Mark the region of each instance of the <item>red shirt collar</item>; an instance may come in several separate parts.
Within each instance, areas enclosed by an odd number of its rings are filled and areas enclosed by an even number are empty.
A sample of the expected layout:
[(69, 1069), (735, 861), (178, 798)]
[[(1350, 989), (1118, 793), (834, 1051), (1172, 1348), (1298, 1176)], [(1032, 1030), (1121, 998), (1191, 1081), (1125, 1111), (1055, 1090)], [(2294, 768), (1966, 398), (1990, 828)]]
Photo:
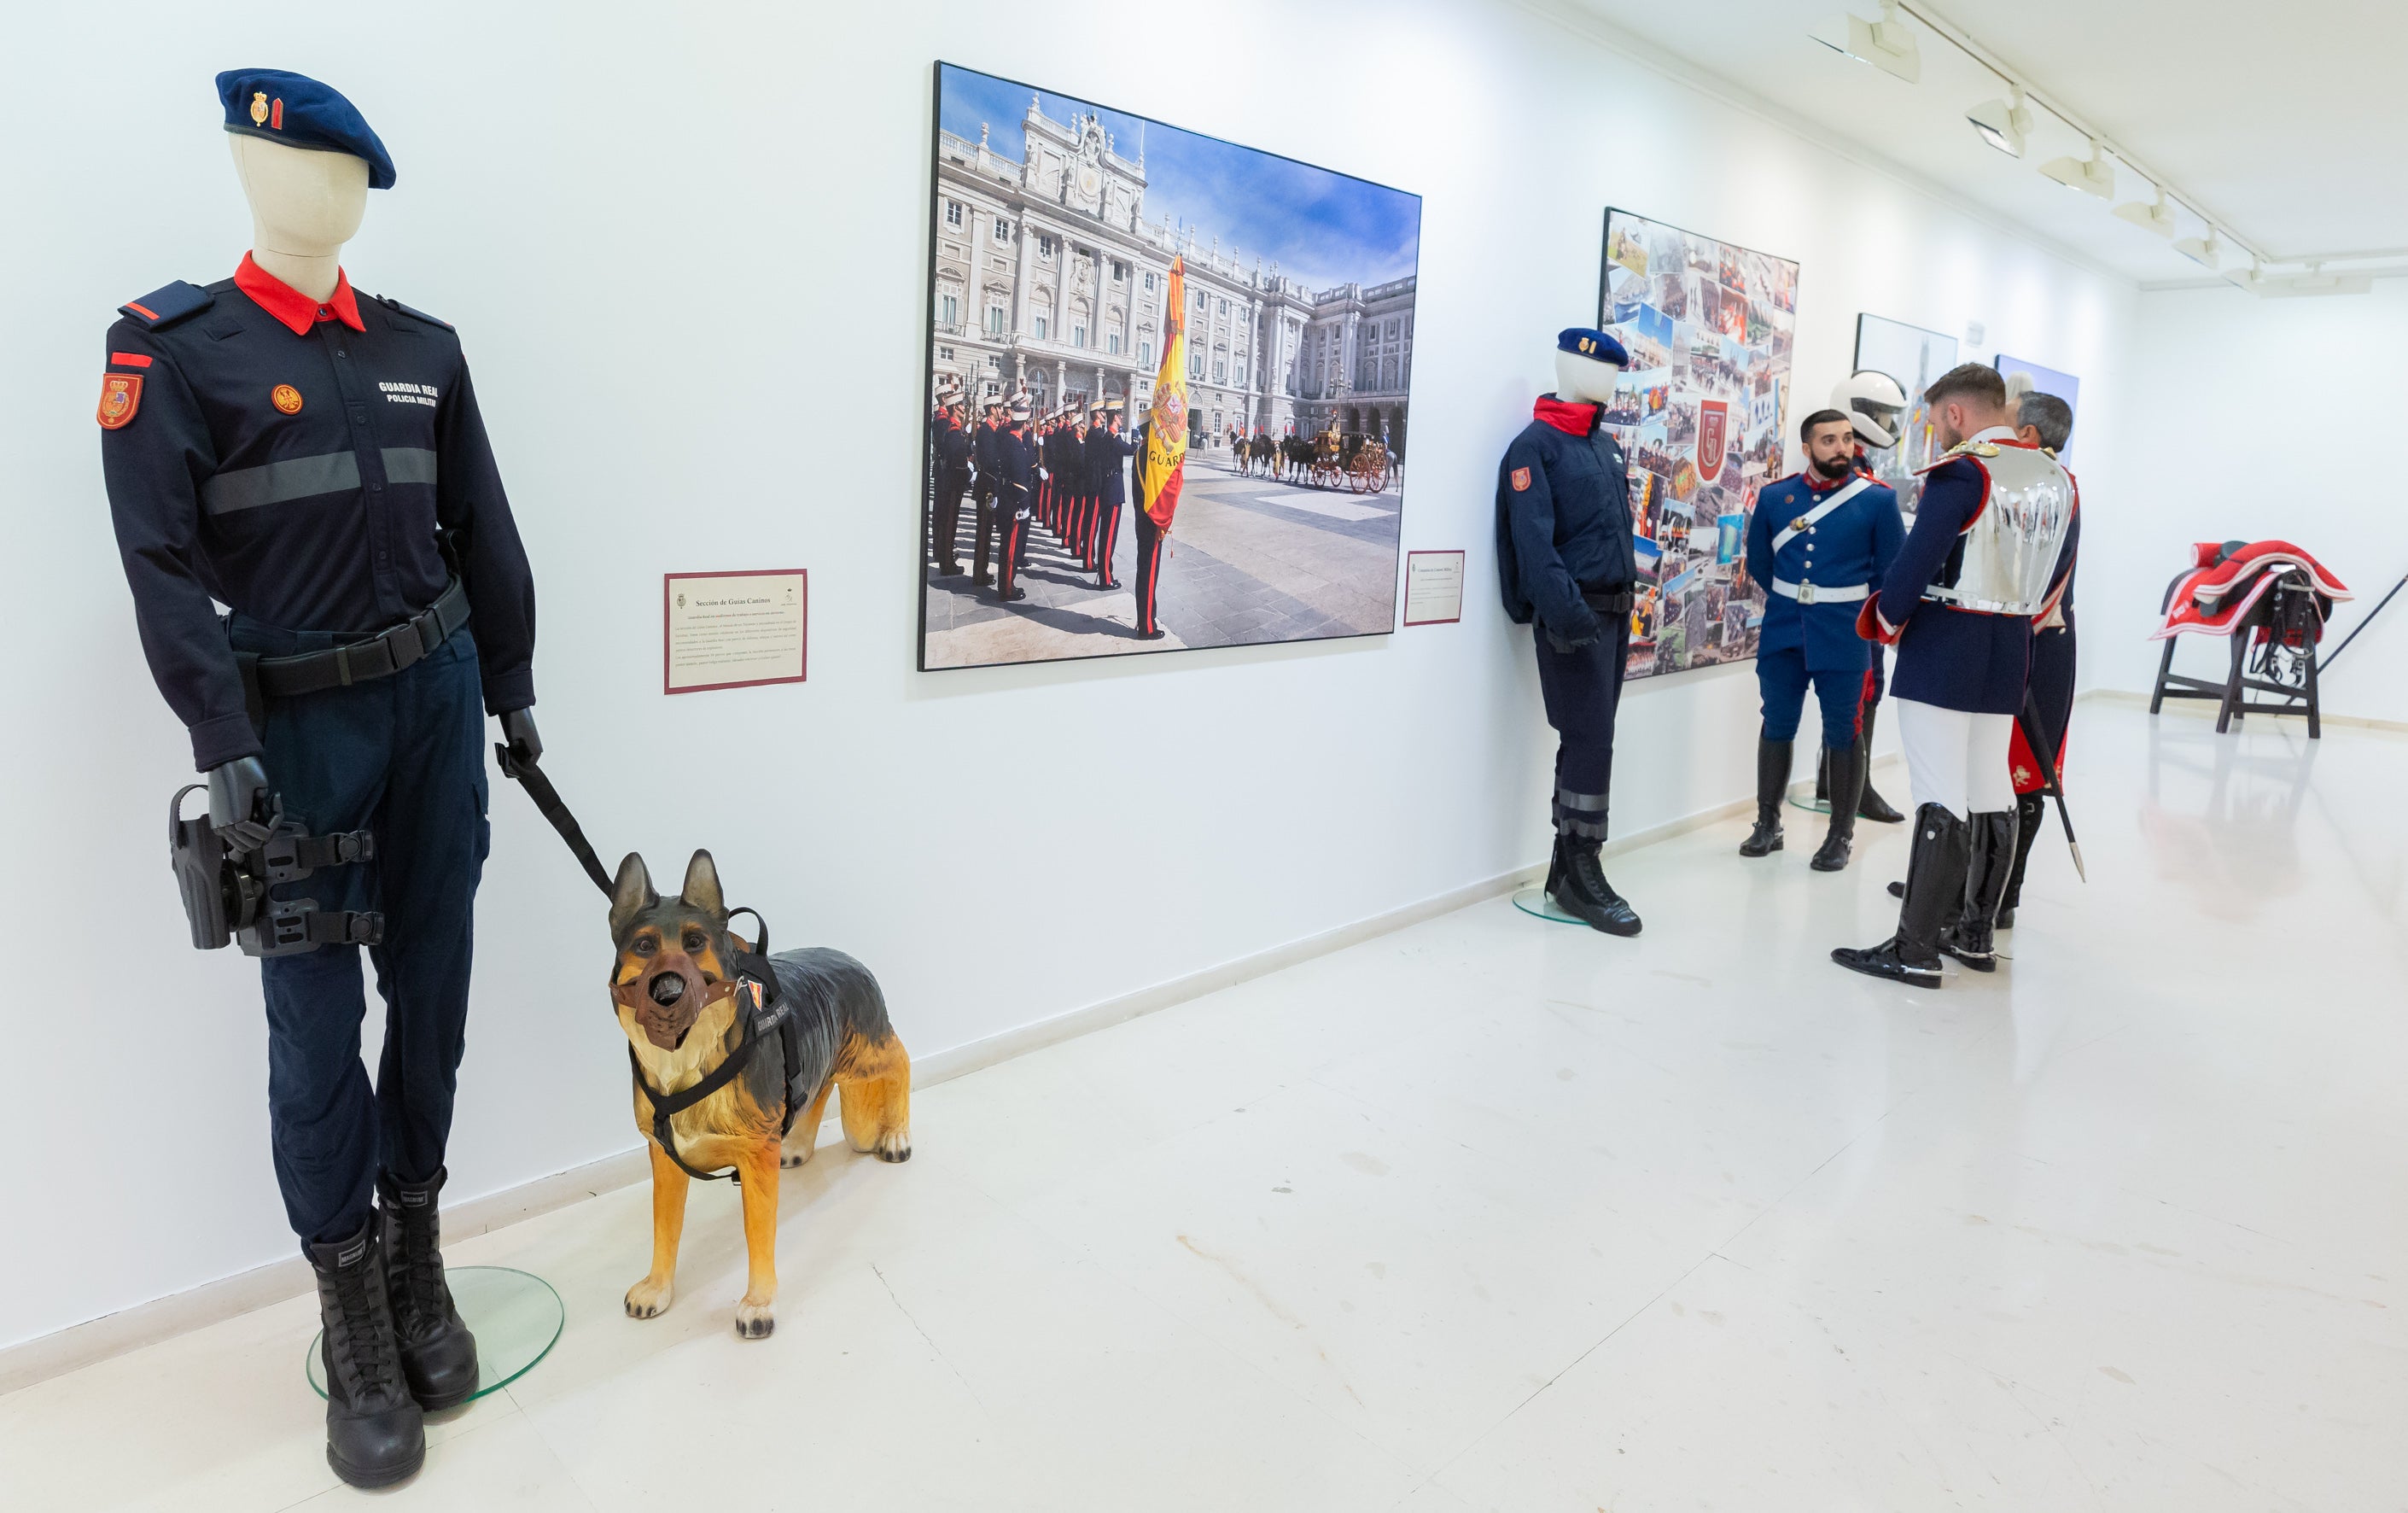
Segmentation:
[(246, 252), (235, 275), (236, 285), (253, 302), (298, 336), (307, 335), (321, 320), (337, 320), (354, 332), (366, 330), (346, 274), (339, 267), (337, 288), (322, 304), (295, 290), (259, 267), (250, 252)]
[(1572, 435), (1587, 437), (1593, 429), (1599, 406), (1593, 403), (1572, 403), (1561, 401), (1552, 396), (1541, 396), (1535, 402), (1534, 418)]

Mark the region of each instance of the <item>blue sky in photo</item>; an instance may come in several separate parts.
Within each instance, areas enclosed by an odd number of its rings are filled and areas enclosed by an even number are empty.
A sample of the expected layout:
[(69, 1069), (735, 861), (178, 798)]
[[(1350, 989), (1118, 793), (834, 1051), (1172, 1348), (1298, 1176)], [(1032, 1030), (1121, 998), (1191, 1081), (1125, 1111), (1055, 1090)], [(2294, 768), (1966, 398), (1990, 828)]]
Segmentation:
[[(1370, 286), (1416, 272), (1419, 207), (1417, 196), (1048, 92), (1038, 92), (1044, 115), (1059, 123), (1087, 113), (1099, 114), (1117, 155), (1135, 162), (1142, 146), (1147, 180), (1142, 219), (1157, 227), (1168, 211), (1175, 227), (1194, 224), (1199, 250), (1209, 251), (1216, 235), (1224, 256), (1236, 250), (1249, 270), (1257, 257), (1319, 291), (1350, 281)], [(992, 151), (1019, 162), (1025, 151), (1022, 124), (1032, 91), (1029, 87), (946, 65), (940, 72), (939, 121), (944, 130), (976, 143), (984, 123)]]

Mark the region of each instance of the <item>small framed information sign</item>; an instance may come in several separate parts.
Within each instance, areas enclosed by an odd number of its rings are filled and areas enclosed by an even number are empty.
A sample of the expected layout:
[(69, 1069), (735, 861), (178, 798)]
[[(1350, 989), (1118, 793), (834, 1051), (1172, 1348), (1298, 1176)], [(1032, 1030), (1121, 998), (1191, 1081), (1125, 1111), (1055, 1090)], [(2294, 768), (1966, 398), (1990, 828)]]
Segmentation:
[(1460, 622), (1466, 554), (1460, 550), (1444, 551), (1414, 551), (1407, 554), (1404, 626), (1452, 624)]
[(808, 571), (763, 569), (723, 573), (670, 573), (664, 576), (664, 693), (672, 694), (807, 681)]

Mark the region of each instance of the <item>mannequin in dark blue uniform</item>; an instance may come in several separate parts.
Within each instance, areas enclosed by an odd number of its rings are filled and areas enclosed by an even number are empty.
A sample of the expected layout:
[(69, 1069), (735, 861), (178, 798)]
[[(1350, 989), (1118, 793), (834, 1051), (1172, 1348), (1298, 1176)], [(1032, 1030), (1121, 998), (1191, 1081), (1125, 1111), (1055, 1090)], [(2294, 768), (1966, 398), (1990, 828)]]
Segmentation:
[(1499, 466), (1496, 518), (1501, 594), (1511, 619), (1534, 626), (1534, 645), (1547, 719), (1559, 735), (1553, 809), (1556, 836), (1545, 891), (1558, 905), (1607, 934), (1636, 935), (1641, 921), (1604, 878), (1598, 853), (1607, 832), (1614, 726), (1627, 653), (1636, 571), (1626, 460), (1599, 418), (1628, 357), (1617, 340), (1598, 329), (1576, 328), (1559, 333), (1556, 354), (1560, 394), (1539, 397), (1533, 419), (1509, 446)]
[(1867, 642), (1856, 633), (1856, 612), (1899, 549), (1905, 531), (1894, 491), (1856, 474), (1853, 427), (1846, 414), (1828, 409), (1806, 418), (1799, 431), (1808, 457), (1807, 470), (1767, 486), (1758, 495), (1747, 537), (1746, 569), (1768, 597), (1756, 663), (1763, 710), (1757, 765), (1757, 820), (1740, 853), (1750, 857), (1766, 856), (1783, 845), (1782, 810), (1793, 763), (1794, 744), (1810, 680), (1817, 698), (1831, 806), (1828, 831), (1811, 865), (1817, 871), (1841, 871), (1849, 859), (1864, 759), (1859, 739), (1859, 712), (1870, 658)]

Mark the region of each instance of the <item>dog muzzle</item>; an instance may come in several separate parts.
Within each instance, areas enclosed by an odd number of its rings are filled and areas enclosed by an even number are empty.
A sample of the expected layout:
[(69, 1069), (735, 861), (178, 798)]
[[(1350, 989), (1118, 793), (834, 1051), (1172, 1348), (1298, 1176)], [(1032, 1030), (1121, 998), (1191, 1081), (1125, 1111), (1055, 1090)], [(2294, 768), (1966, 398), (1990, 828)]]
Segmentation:
[(733, 994), (737, 986), (733, 980), (710, 978), (689, 956), (679, 952), (656, 955), (647, 971), (629, 982), (614, 985), (610, 991), (614, 1001), (630, 1011), (650, 1043), (661, 1050), (677, 1050), (706, 1007)]

